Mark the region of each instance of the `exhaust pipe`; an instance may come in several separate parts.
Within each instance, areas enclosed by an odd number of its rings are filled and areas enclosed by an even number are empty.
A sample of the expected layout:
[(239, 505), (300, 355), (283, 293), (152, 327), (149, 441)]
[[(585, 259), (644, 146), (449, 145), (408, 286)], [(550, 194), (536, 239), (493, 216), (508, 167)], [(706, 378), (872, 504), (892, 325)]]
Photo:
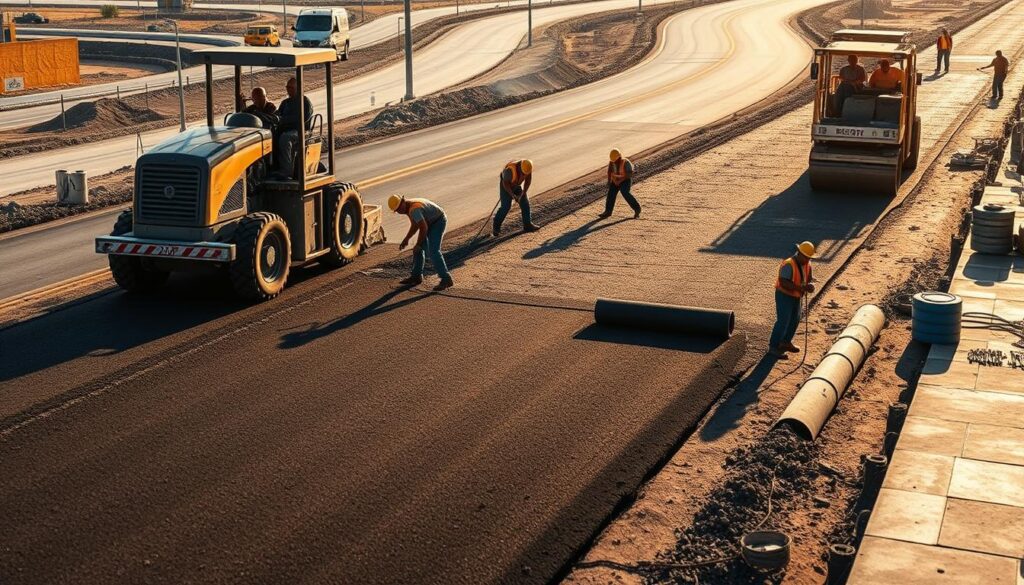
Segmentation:
[(778, 420), (776, 426), (786, 422), (805, 439), (814, 440), (820, 432), (829, 416), (845, 392), (849, 384), (866, 358), (869, 349), (877, 339), (885, 322), (884, 312), (876, 305), (865, 305), (859, 308), (852, 319)]

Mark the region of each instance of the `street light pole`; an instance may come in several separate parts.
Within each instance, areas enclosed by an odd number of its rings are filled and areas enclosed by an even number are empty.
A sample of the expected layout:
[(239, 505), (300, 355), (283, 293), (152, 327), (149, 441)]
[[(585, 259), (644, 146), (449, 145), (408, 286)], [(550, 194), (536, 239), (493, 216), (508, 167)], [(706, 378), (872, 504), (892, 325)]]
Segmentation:
[(867, 0), (861, 0), (861, 17), (860, 28), (863, 29), (865, 28), (865, 1)]
[(173, 23), (175, 36), (177, 74), (179, 94), (179, 108), (180, 130), (182, 132), (186, 131), (185, 118), (184, 89), (182, 82), (182, 71), (179, 33), (177, 20), (169, 19), (165, 22)]
[(404, 0), (405, 26), (405, 45), (406, 53), (405, 58), (406, 80), (406, 93), (404, 99), (406, 101), (410, 101), (415, 99), (413, 88), (412, 35), (411, 26), (411, 0)]
[(287, 0), (282, 0), (282, 19), (283, 23), (282, 27), (282, 31), (287, 31)]
[(532, 46), (532, 0), (528, 0), (528, 47)]
[(403, 16), (399, 16), (397, 24), (398, 25), (396, 38), (398, 39), (398, 46), (401, 53), (403, 48), (402, 29)]

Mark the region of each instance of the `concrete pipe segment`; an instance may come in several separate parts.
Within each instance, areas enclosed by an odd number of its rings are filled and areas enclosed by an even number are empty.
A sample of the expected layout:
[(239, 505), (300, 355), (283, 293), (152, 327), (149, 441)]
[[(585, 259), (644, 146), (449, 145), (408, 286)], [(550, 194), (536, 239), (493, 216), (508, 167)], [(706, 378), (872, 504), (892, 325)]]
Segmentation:
[(720, 338), (725, 339), (731, 337), (735, 324), (735, 317), (732, 311), (699, 308), (635, 301), (599, 298), (596, 302), (594, 310), (595, 322), (600, 325), (652, 330), (670, 333)]
[(977, 252), (989, 254), (1007, 254), (1013, 251), (1013, 231), (1015, 214), (1013, 210), (999, 205), (987, 204), (975, 206), (972, 214), (971, 249)]
[(914, 295), (912, 301), (912, 338), (916, 341), (923, 343), (938, 344), (955, 344), (959, 342), (961, 327), (962, 299), (958, 296), (943, 292), (923, 292)]
[(877, 339), (885, 322), (885, 316), (881, 309), (874, 305), (864, 305), (858, 309), (853, 318), (797, 393), (776, 424), (788, 423), (803, 437), (811, 440), (815, 439), (856, 373), (866, 358), (869, 349)]

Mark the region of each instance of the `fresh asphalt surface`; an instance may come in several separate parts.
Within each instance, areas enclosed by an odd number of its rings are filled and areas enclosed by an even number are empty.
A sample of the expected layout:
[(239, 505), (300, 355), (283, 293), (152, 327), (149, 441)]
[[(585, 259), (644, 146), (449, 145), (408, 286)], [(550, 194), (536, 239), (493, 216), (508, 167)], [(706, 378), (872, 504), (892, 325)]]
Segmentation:
[[(529, 156), (537, 165), (533, 190), (535, 194), (587, 173), (601, 165), (611, 144), (632, 154), (724, 117), (765, 97), (800, 74), (812, 53), (804, 40), (787, 25), (792, 15), (827, 0), (739, 0), (686, 11), (667, 20), (661, 35), (663, 42), (647, 60), (623, 73), (589, 85), (461, 121), (342, 151), (338, 160), (339, 177), (360, 182), (365, 202), (381, 204), (391, 192), (428, 196), (445, 206), (452, 228), (484, 217), (495, 203), (498, 170), (509, 159)], [(20, 267), (17, 276), (0, 283), (0, 299), (64, 280), (105, 265), (105, 259), (93, 252), (93, 237), (109, 232), (116, 210), (98, 219), (94, 218), (0, 240), (0, 265)], [(11, 175), (19, 178), (60, 168), (82, 168), (64, 152), (21, 157), (0, 164), (20, 167)], [(492, 32), (488, 18), (461, 26), (448, 36), (470, 46)], [(399, 219), (389, 215), (386, 228), (391, 234), (405, 230)], [(339, 104), (349, 104), (360, 99), (356, 88), (351, 95), (340, 90)], [(73, 152), (106, 157), (97, 144)], [(69, 271), (56, 270), (55, 261), (74, 268)], [(444, 71), (427, 71), (443, 83)], [(371, 83), (374, 73), (352, 81)], [(546, 10), (567, 11), (572, 6), (554, 7)], [(436, 49), (441, 39), (423, 51)], [(388, 67), (376, 74), (387, 76)]]
[[(0, 332), (5, 431), (0, 436), (0, 507), (5, 513), (0, 547), (0, 583), (189, 582), (417, 584), (546, 583), (559, 572), (625, 496), (694, 424), (717, 396), (745, 347), (741, 335), (725, 343), (697, 342), (595, 327), (590, 312), (561, 308), (567, 302), (495, 297), (459, 298), (392, 289), (392, 282), (360, 275), (352, 267), (297, 284), (274, 302), (242, 309), (232, 304), (226, 291), (179, 280), (157, 298), (137, 298), (115, 293)], [(51, 407), (45, 417), (11, 417), (19, 399)], [(394, 252), (391, 246), (373, 251), (365, 263)]]

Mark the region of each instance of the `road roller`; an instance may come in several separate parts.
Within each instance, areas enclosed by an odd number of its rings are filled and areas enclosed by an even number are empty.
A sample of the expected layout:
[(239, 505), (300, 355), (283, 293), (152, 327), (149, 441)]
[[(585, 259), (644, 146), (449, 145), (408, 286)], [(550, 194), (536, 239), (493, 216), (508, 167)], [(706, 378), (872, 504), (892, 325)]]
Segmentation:
[[(920, 153), (921, 121), (916, 108), (917, 96), (922, 77), (916, 66), (916, 49), (907, 32), (886, 30), (841, 30), (834, 32), (826, 44), (816, 49), (810, 73), (816, 89), (811, 130), (813, 143), (809, 157), (809, 176), (812, 189), (824, 191), (846, 191), (894, 197), (899, 189), (904, 171), (916, 168)], [(840, 71), (854, 60), (866, 70), (862, 79), (844, 79)]]
[[(107, 255), (111, 272), (118, 285), (131, 292), (150, 292), (162, 286), (171, 272), (210, 269), (226, 272), (237, 295), (260, 302), (281, 293), (293, 268), (317, 263), (335, 267), (350, 262), (369, 246), (384, 240), (381, 207), (364, 204), (354, 184), (336, 179), (332, 66), (338, 55), (331, 49), (230, 47), (194, 51), (191, 57), (206, 66), (206, 122), (167, 139), (139, 157), (135, 167), (133, 206), (119, 215), (111, 233), (95, 239), (95, 252)], [(294, 83), (286, 120), (263, 108), (245, 108), (241, 81), (242, 67), (281, 68), (293, 71)], [(213, 68), (216, 64), (234, 67), (233, 95), (219, 103), (231, 103), (221, 120), (216, 118), (214, 92), (223, 85), (214, 83)], [(312, 102), (305, 99), (303, 81), (308, 69), (325, 75), (326, 103), (325, 114), (313, 113)]]

